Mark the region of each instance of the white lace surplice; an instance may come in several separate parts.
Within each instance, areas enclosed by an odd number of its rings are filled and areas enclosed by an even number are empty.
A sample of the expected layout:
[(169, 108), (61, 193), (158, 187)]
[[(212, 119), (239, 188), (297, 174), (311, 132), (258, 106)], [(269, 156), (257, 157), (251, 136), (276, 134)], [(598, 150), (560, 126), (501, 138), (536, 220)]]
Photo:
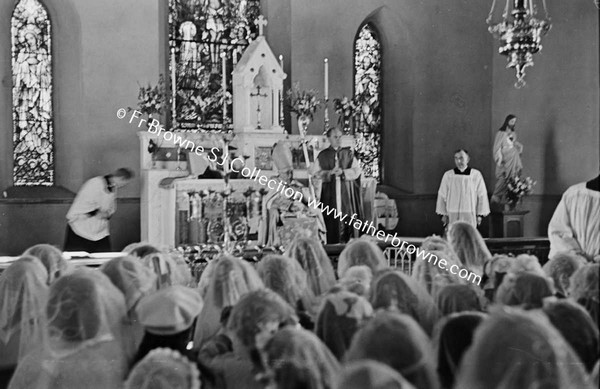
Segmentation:
[(455, 174), (454, 170), (445, 171), (438, 193), (436, 209), (436, 213), (440, 215), (447, 215), (450, 223), (461, 220), (477, 226), (477, 215), (487, 216), (490, 212), (485, 183), (480, 172), (475, 169), (471, 169), (470, 175), (465, 175)]
[(551, 245), (549, 258), (553, 258), (557, 253), (566, 251), (579, 253), (584, 255), (590, 260), (600, 255), (600, 192), (592, 190), (586, 188), (586, 183), (580, 183), (569, 188), (564, 194), (553, 215), (548, 227), (548, 235)]

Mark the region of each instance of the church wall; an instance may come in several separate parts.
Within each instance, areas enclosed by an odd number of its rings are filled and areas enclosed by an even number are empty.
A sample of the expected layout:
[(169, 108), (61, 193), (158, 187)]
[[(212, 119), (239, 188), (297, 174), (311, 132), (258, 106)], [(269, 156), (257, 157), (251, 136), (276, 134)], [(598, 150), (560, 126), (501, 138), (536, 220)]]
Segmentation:
[[(376, 1), (342, 0), (321, 1), (293, 1), (292, 48), (294, 81), (300, 81), (304, 89), (313, 88), (323, 91), (323, 57), (330, 57), (330, 94), (332, 98), (344, 95), (350, 96), (353, 91), (353, 45), (355, 34), (363, 22), (372, 22), (380, 32), (383, 46), (383, 69), (384, 131), (382, 144), (384, 163), (384, 183), (408, 195), (398, 195), (398, 191), (392, 190), (389, 197), (397, 200), (400, 219), (397, 232), (405, 236), (422, 236), (442, 232), (440, 220), (435, 214), (435, 198), (443, 172), (454, 167), (453, 154), (456, 148), (466, 148), (471, 155), (472, 165), (483, 173), (488, 186), (492, 185), (490, 172), (491, 164), (488, 158), (492, 140), (489, 132), (490, 120), (492, 76), (491, 38), (484, 21), (489, 11), (489, 3), (455, 0), (440, 2), (382, 0)], [(318, 115), (311, 127), (313, 134), (322, 130), (322, 116)], [(336, 121), (337, 115), (330, 109), (330, 117)], [(486, 235), (486, 227), (481, 230)]]
[[(117, 0), (101, 1), (86, 0), (77, 2), (81, 19), (82, 33), (82, 85), (84, 100), (81, 127), (70, 130), (70, 136), (79, 138), (79, 145), (83, 150), (81, 157), (85, 161), (82, 175), (72, 175), (71, 181), (67, 185), (68, 189), (76, 190), (82, 181), (93, 175), (102, 174), (122, 166), (129, 166), (139, 173), (139, 145), (136, 127), (116, 118), (116, 112), (120, 107), (137, 106), (138, 85), (157, 84), (159, 69), (159, 35), (161, 31), (159, 21), (158, 1), (137, 0), (124, 2)], [(140, 189), (139, 175), (134, 182), (120, 191), (120, 195), (126, 197), (138, 197)]]
[[(46, 2), (53, 28), (54, 95), (56, 148), (56, 183), (75, 192), (89, 176), (101, 174), (121, 166), (128, 166), (137, 170), (139, 163), (138, 143), (135, 128), (116, 118), (116, 110), (121, 107), (133, 106), (137, 103), (138, 82), (143, 85), (149, 82), (157, 84), (159, 69), (159, 1), (136, 0), (132, 1), (104, 0), (100, 2), (89, 0), (59, 0)], [(0, 119), (3, 128), (11, 128), (10, 100), (12, 83), (10, 77), (10, 36), (3, 33), (0, 41), (2, 86), (0, 101), (2, 108)], [(10, 18), (14, 1), (3, 0), (1, 5), (0, 30), (10, 33)], [(121, 191), (123, 196), (139, 196), (139, 182), (135, 182)], [(12, 152), (12, 144), (3, 130), (2, 160)], [(0, 178), (3, 188), (10, 184), (10, 167), (3, 166)]]
[[(122, 166), (132, 167), (138, 174), (135, 180), (119, 192), (119, 196), (134, 201), (137, 213), (119, 209), (111, 223), (114, 231), (125, 231), (123, 240), (139, 240), (139, 145), (135, 127), (116, 117), (117, 108), (136, 107), (139, 84), (157, 83), (159, 72), (159, 37), (165, 25), (160, 23), (159, 0), (134, 0), (130, 1), (110, 0), (60, 0), (42, 1), (48, 8), (53, 30), (53, 64), (54, 88), (53, 97), (54, 109), (56, 184), (76, 192), (86, 179), (96, 175), (104, 174)], [(0, 204), (0, 228), (5, 229), (22, 220), (24, 234), (10, 233), (16, 240), (10, 243), (11, 253), (20, 252), (28, 246), (44, 240), (54, 244), (62, 244), (65, 225), (64, 218), (71, 200), (65, 198), (61, 206), (33, 205), (25, 202), (22, 207), (11, 202)], [(12, 150), (10, 20), (15, 1), (1, 0), (0, 5), (0, 149), (0, 184), (2, 191), (12, 184)], [(2, 242), (0, 252), (6, 248)]]
[[(488, 179), (489, 162), (486, 157), (490, 142), (490, 134), (483, 130), (489, 127), (491, 88), (490, 37), (486, 30), (485, 18), (489, 9), (487, 4), (457, 0), (443, 2), (331, 0), (322, 2), (308, 1), (293, 1), (292, 47), (294, 81), (300, 81), (303, 88), (323, 89), (323, 57), (330, 57), (330, 96), (335, 97), (353, 94), (353, 39), (363, 21), (373, 21), (382, 35), (384, 63), (384, 131), (383, 151), (385, 164), (384, 183), (410, 193), (436, 193), (443, 172), (453, 166), (453, 150), (459, 147), (470, 149), (474, 163)], [(322, 130), (322, 115), (318, 115), (311, 127), (313, 134)], [(336, 121), (337, 115), (330, 109), (330, 116)]]
[[(27, 248), (39, 243), (48, 243), (62, 248), (65, 238), (66, 226), (64, 218), (71, 204), (70, 200), (54, 199), (40, 199), (14, 200), (0, 200), (0, 256), (7, 255), (15, 256), (20, 254)], [(140, 209), (139, 198), (122, 198), (117, 201), (117, 211), (111, 220), (111, 244), (114, 250), (120, 250), (130, 243), (140, 241), (140, 220), (139, 222)]]

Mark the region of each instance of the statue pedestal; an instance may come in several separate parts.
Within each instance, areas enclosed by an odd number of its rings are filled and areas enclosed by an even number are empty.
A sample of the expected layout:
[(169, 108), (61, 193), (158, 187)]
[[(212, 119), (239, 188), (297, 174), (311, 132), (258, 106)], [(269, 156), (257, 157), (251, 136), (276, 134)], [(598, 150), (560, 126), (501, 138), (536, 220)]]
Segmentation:
[(491, 213), (490, 224), (490, 237), (496, 238), (523, 237), (524, 233), (524, 216), (531, 211), (527, 210), (521, 210), (517, 209), (515, 210), (507, 210), (495, 211)]

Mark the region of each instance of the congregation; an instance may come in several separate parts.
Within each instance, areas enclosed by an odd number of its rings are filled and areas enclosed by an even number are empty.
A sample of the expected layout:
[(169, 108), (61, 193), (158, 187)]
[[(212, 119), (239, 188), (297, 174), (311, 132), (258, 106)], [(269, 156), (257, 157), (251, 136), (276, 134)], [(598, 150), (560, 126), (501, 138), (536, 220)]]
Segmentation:
[(12, 389), (49, 388), (230, 388), (327, 389), (412, 388), (423, 389), (456, 388), (592, 388), (598, 385), (599, 315), (598, 286), (600, 265), (574, 253), (558, 253), (543, 265), (534, 255), (491, 255), (476, 227), (462, 221), (451, 223), (445, 237), (429, 236), (420, 248), (483, 275), (478, 286), (422, 260), (415, 260), (410, 275), (390, 266), (383, 252), (372, 239), (364, 237), (349, 241), (339, 256), (336, 270), (319, 240), (298, 237), (282, 255), (268, 255), (255, 263), (224, 254), (210, 261), (200, 274), (193, 274), (183, 255), (140, 242), (126, 247), (121, 257), (110, 259), (99, 268), (75, 267), (57, 248), (42, 243), (28, 249), (0, 275), (0, 384)]

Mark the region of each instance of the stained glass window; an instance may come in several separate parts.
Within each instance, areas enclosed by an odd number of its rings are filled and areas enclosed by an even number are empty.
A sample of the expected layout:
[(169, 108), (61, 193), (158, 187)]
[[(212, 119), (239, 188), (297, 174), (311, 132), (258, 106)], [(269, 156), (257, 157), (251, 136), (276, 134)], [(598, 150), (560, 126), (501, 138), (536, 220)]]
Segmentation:
[(14, 155), (13, 180), (15, 186), (33, 186), (37, 185), (50, 186), (54, 185), (54, 139), (52, 117), (52, 68), (51, 45), (51, 26), (46, 9), (38, 0), (22, 0), (17, 3), (11, 19), (13, 100), (13, 135)]
[[(175, 112), (171, 114), (175, 129), (189, 131), (229, 131), (232, 127), (231, 72), (247, 46), (258, 34), (257, 27), (254, 22), (260, 13), (260, 0), (169, 0), (169, 28), (170, 60), (169, 64), (171, 83), (175, 78)], [(225, 70), (226, 85), (223, 89), (223, 70)]]
[(376, 29), (368, 23), (361, 27), (354, 44), (354, 69), (355, 73), (354, 80), (354, 95), (359, 106), (359, 112), (355, 127), (355, 151), (365, 176), (376, 178), (380, 183), (381, 151), (381, 142), (382, 124), (381, 117), (382, 113), (381, 104), (381, 98), (382, 78), (381, 74), (382, 54), (381, 44)]

